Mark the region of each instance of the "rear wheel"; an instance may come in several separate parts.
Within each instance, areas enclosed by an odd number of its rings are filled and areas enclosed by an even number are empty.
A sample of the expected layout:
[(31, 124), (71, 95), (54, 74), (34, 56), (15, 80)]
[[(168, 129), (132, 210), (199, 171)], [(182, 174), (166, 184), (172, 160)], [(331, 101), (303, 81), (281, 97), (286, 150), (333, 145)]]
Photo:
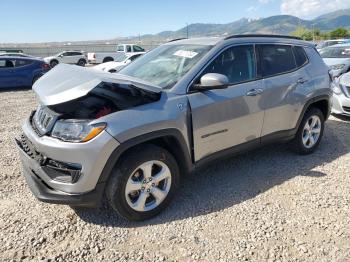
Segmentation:
[(157, 146), (149, 145), (129, 152), (115, 168), (108, 183), (106, 191), (106, 196), (111, 207), (126, 219), (135, 221), (148, 219), (158, 214), (168, 206), (179, 184), (179, 168), (173, 156), (166, 150)]
[(32, 81), (32, 85), (34, 85), (34, 83), (42, 76), (35, 76)]
[(313, 152), (318, 146), (322, 138), (324, 130), (324, 116), (320, 109), (316, 108), (310, 108), (306, 113), (300, 125), (296, 135), (292, 142), (294, 150), (298, 153), (303, 154), (309, 154)]
[(111, 57), (107, 57), (103, 59), (103, 63), (114, 61), (115, 60)]
[(52, 60), (50, 63), (50, 67), (53, 68), (60, 63), (56, 60)]

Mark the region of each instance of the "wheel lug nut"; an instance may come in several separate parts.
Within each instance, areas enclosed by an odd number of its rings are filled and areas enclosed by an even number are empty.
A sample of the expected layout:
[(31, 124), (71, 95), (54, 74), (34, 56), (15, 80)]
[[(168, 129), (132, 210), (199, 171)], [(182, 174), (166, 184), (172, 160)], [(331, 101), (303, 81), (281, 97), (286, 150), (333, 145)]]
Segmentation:
[(147, 181), (145, 180), (143, 180), (144, 185)]
[(143, 186), (141, 189), (142, 193), (145, 189)]
[(152, 187), (155, 187), (155, 183), (152, 183)]
[(152, 181), (152, 178), (149, 178), (149, 181)]
[(148, 194), (150, 191), (150, 189), (147, 189)]

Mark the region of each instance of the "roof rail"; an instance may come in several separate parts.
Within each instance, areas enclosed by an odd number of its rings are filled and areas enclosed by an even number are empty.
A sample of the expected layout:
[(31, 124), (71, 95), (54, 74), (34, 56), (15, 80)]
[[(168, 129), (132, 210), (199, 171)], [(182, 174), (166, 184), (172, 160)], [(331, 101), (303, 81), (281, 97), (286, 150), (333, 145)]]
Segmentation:
[(188, 38), (177, 38), (175, 39), (169, 40), (167, 43), (173, 42), (186, 39)]
[(243, 34), (239, 35), (232, 35), (225, 38), (223, 39), (226, 40), (234, 38), (239, 38), (256, 37), (262, 37), (279, 38), (294, 39), (299, 40), (303, 40), (302, 38), (293, 36), (280, 35), (266, 34)]

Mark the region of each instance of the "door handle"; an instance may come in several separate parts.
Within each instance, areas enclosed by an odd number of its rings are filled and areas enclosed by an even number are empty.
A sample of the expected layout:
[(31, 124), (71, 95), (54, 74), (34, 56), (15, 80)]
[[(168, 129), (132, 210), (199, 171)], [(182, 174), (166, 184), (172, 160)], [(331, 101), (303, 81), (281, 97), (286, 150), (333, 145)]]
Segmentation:
[(259, 94), (263, 93), (263, 89), (253, 89), (249, 90), (246, 94), (248, 96), (255, 96)]
[(303, 84), (309, 81), (303, 78), (299, 78), (297, 82), (299, 84)]

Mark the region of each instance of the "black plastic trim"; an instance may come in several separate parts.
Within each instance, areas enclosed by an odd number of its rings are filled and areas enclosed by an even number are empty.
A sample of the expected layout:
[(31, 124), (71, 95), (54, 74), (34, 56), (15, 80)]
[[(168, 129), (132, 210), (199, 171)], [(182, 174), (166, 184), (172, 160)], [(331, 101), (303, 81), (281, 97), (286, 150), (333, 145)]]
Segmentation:
[(281, 35), (263, 34), (244, 34), (240, 35), (232, 35), (228, 36), (225, 38), (223, 39), (226, 40), (236, 38), (245, 38), (258, 37), (262, 37), (267, 38), (265, 37), (272, 38), (281, 38), (288, 39), (303, 40), (302, 38), (293, 36)]
[(167, 137), (171, 137), (175, 138), (180, 146), (184, 161), (182, 164), (183, 168), (186, 172), (190, 172), (192, 170), (193, 166), (192, 160), (189, 151), (186, 141), (179, 130), (172, 128), (170, 129), (166, 129), (153, 132), (138, 136), (122, 143), (120, 146), (115, 149), (109, 158), (106, 164), (98, 181), (98, 183), (106, 183), (113, 168), (119, 159), (121, 155), (129, 149), (140, 144), (149, 142), (155, 139)]

